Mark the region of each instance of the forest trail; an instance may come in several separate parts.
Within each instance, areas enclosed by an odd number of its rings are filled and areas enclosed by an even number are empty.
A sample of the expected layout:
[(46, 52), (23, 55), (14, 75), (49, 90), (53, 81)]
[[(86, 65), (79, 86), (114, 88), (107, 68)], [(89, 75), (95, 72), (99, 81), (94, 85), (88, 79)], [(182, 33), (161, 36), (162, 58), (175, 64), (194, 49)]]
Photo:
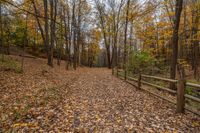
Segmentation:
[[(25, 132), (32, 131), (49, 132), (47, 131), (62, 132), (134, 132), (177, 132), (198, 132), (200, 129), (200, 118), (190, 113), (182, 114), (175, 114), (175, 106), (174, 106), (143, 91), (136, 90), (134, 87), (112, 75), (111, 70), (104, 68), (80, 68), (76, 71), (64, 71), (64, 62), (60, 67), (56, 66), (53, 69), (46, 66), (44, 59), (26, 59), (25, 73), (23, 75), (14, 73), (11, 71), (0, 71), (0, 100), (0, 132), (11, 131)], [(18, 59), (18, 57), (12, 57)]]

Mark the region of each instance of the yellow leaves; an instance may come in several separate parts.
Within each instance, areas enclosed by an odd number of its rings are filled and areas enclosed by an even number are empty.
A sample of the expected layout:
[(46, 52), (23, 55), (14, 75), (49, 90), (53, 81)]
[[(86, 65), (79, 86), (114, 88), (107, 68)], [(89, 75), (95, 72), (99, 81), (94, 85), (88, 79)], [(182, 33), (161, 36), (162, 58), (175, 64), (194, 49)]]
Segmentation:
[(89, 49), (91, 53), (91, 55), (92, 53), (94, 57), (100, 50), (99, 44), (97, 43), (92, 43), (89, 45)]
[(190, 66), (190, 65), (187, 61), (183, 59), (179, 59), (178, 62), (180, 64), (186, 68), (189, 68)]
[(175, 12), (166, 12), (168, 13), (164, 13), (160, 15), (160, 19), (165, 19), (166, 18), (173, 17), (175, 14)]
[(98, 29), (94, 29), (92, 32), (92, 38), (91, 36), (92, 39), (90, 44), (89, 45), (90, 56), (96, 56), (100, 50), (99, 43), (99, 42), (101, 38), (101, 33)]
[(123, 120), (119, 117), (117, 117), (116, 120), (119, 125), (122, 121)]
[(97, 121), (99, 122), (101, 119), (99, 115), (98, 114), (95, 116)]
[(196, 122), (193, 122), (192, 125), (194, 127), (200, 127), (200, 123)]
[(168, 3), (168, 1), (167, 0), (163, 0), (165, 1), (161, 2), (163, 5), (167, 5)]
[(169, 24), (168, 22), (160, 21), (161, 22), (157, 22), (157, 27), (159, 28), (163, 28), (170, 25)]
[(174, 132), (170, 131), (166, 131), (162, 133), (178, 133), (178, 131), (172, 131)]
[(146, 33), (147, 36), (151, 36), (155, 33), (151, 30), (148, 30)]
[(166, 38), (168, 38), (172, 36), (172, 31), (165, 30), (167, 31), (163, 32), (163, 36)]
[(25, 127), (34, 128), (38, 128), (37, 124), (27, 123), (17, 123), (12, 126), (14, 128), (21, 127)]
[(93, 30), (93, 31), (92, 35), (93, 34), (96, 41), (99, 42), (99, 41), (101, 37), (101, 32), (98, 30), (97, 29)]
[(129, 21), (135, 20), (133, 19), (136, 18), (138, 14), (137, 12), (133, 12), (131, 13), (130, 14), (130, 15), (128, 19), (129, 19)]
[(148, 16), (143, 19), (144, 23), (147, 23), (152, 22), (153, 18), (153, 17), (149, 15), (150, 16)]

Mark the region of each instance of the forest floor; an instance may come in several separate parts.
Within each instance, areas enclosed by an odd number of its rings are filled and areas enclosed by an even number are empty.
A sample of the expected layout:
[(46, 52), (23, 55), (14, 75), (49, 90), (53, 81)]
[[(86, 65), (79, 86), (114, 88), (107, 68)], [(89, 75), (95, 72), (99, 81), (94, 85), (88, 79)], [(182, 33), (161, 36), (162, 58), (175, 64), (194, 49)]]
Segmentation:
[[(175, 114), (175, 106), (174, 106), (143, 91), (137, 90), (129, 84), (111, 75), (111, 70), (104, 68), (80, 68), (76, 71), (66, 71), (64, 63), (60, 66), (55, 65), (54, 69), (46, 66), (46, 60), (37, 58), (35, 59), (25, 58), (25, 69), (23, 74), (16, 73), (7, 69), (0, 69), (0, 132), (65, 132), (100, 132), (104, 133), (115, 132), (168, 132), (200, 132), (200, 117), (197, 116), (188, 112), (184, 114)], [(14, 59), (19, 60), (18, 56), (12, 56)]]

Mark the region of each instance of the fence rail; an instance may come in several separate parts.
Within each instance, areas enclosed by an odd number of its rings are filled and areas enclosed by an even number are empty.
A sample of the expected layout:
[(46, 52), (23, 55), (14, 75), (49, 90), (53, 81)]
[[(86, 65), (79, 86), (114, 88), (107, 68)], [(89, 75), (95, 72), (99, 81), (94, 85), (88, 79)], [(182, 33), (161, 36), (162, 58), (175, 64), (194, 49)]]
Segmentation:
[(140, 75), (143, 77), (147, 78), (156, 79), (169, 82), (173, 83), (177, 83), (179, 81), (177, 80), (170, 79), (166, 78), (163, 78), (154, 76), (144, 75)]
[[(117, 77), (121, 78), (127, 80), (125, 81), (135, 86), (139, 89), (145, 90), (146, 91), (155, 96), (165, 100), (176, 105), (177, 108), (176, 109), (177, 113), (183, 113), (185, 109), (195, 114), (200, 115), (200, 112), (194, 109), (187, 105), (186, 104), (185, 99), (189, 99), (200, 104), (200, 98), (187, 94), (185, 92), (187, 86), (193, 87), (199, 90), (200, 90), (200, 84), (196, 84), (188, 82), (186, 82), (186, 80), (182, 78), (181, 78), (177, 80), (166, 78), (154, 76), (149, 75), (139, 74), (138, 78), (133, 77), (129, 76), (125, 77), (126, 76), (122, 73), (125, 71), (118, 69), (117, 68), (116, 73)], [(172, 94), (176, 96), (177, 98), (176, 102), (169, 99), (161, 96), (147, 89), (141, 87), (142, 84), (157, 88)], [(149, 79), (158, 80), (170, 83), (173, 83), (177, 85), (177, 90), (172, 90), (169, 88), (165, 87), (155, 84), (144, 81), (143, 79)], [(137, 83), (136, 85), (131, 82), (132, 81), (133, 81)], [(115, 69), (114, 70), (115, 72)]]
[(200, 84), (196, 84), (187, 82), (186, 85), (192, 87), (196, 87), (194, 88), (200, 89)]

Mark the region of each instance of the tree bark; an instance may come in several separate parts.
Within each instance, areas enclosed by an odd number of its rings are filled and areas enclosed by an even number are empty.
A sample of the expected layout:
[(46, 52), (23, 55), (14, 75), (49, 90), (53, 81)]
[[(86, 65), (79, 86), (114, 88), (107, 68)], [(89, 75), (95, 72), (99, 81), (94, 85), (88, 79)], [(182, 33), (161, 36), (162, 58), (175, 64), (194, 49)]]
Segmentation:
[(73, 55), (74, 53), (73, 58), (73, 67), (75, 71), (77, 67), (77, 46), (76, 41), (77, 31), (76, 27), (77, 29), (76, 24), (75, 11), (76, 7), (76, 3), (74, 0), (73, 4), (72, 13), (72, 25), (73, 31), (72, 29), (73, 33), (73, 39), (74, 51)]
[[(176, 6), (175, 13), (174, 26), (173, 33), (172, 42), (173, 48), (172, 53), (171, 66), (170, 77), (171, 79), (175, 79), (176, 77), (176, 68), (177, 64), (178, 50), (178, 43), (179, 35), (178, 37), (179, 30), (179, 26), (181, 14), (182, 10), (183, 0), (176, 0)], [(170, 86), (171, 89), (175, 90), (176, 86), (175, 88), (175, 84), (171, 83)]]
[(0, 0), (0, 47), (1, 51), (0, 51), (2, 55), (2, 63), (4, 60), (4, 54), (3, 41), (3, 27), (2, 14), (2, 3)]
[(198, 61), (199, 47), (199, 41), (197, 36), (199, 24), (199, 11), (200, 9), (198, 4), (197, 6), (197, 0), (194, 0), (194, 3), (193, 4), (195, 5), (193, 11), (192, 10), (193, 17), (192, 32), (192, 37), (193, 53), (193, 62), (194, 74), (194, 78), (198, 80), (199, 80), (199, 76), (198, 63), (199, 59)]
[(126, 67), (127, 63), (127, 35), (128, 23), (129, 19), (128, 21), (129, 14), (129, 10), (130, 0), (127, 1), (127, 5), (126, 9), (127, 7), (126, 12), (126, 17), (125, 28), (124, 43), (124, 66), (123, 67), (125, 71), (125, 79), (126, 81), (127, 73), (127, 65)]

